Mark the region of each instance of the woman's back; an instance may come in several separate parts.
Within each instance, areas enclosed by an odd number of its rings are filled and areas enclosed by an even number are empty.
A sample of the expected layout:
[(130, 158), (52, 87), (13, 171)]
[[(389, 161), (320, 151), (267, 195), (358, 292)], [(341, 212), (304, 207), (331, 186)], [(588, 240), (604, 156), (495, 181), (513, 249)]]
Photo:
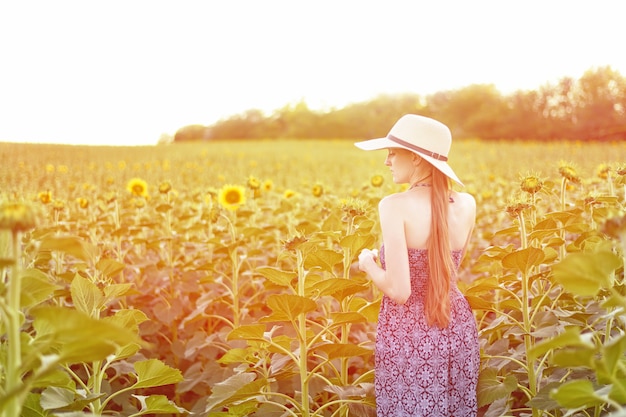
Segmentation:
[[(427, 248), (432, 223), (431, 202), (431, 188), (424, 187), (414, 189), (404, 193), (400, 193), (393, 196), (396, 215), (401, 216), (404, 222), (407, 248), (422, 249)], [(476, 204), (474, 199), (470, 194), (451, 191), (448, 209), (448, 227), (451, 250), (464, 250), (474, 225), (476, 210)]]

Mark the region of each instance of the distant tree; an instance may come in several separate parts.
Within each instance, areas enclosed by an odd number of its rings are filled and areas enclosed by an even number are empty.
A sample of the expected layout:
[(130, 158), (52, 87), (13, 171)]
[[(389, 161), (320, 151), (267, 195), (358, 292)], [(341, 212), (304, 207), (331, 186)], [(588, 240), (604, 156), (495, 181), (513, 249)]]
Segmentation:
[(460, 89), (436, 94), (427, 98), (427, 107), (429, 111), (449, 126), (455, 135), (462, 137), (476, 137), (486, 139), (492, 139), (501, 138), (505, 132), (504, 122), (507, 118), (510, 111), (506, 101), (494, 85), (489, 84), (485, 85), (476, 84)]
[(575, 107), (575, 114), (577, 125), (576, 136), (585, 139), (613, 139), (617, 138), (626, 139), (626, 79), (618, 73), (609, 67), (602, 67), (595, 70), (589, 70), (579, 79)]
[(209, 128), (206, 126), (197, 124), (185, 126), (177, 130), (174, 136), (174, 142), (177, 143), (194, 141), (205, 140), (208, 138), (209, 132)]

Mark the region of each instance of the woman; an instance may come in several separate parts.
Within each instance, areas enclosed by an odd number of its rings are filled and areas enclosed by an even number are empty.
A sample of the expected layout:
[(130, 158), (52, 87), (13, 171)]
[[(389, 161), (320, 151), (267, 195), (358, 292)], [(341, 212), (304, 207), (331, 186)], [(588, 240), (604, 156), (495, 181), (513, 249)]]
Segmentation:
[(395, 183), (407, 183), (411, 185), (405, 192), (389, 195), (381, 200), (378, 207), (383, 242), (380, 252), (380, 267), (376, 250), (364, 249), (359, 256), (359, 267), (383, 293), (377, 330), (375, 354), (375, 387), (378, 417), (402, 416), (447, 417), (477, 416), (476, 388), (479, 368), (479, 351), (475, 318), (466, 300), (456, 286), (456, 271), (464, 255), (475, 223), (476, 203), (470, 194), (452, 191), (450, 180), (463, 185), (446, 161), (451, 144), (451, 132), (445, 125), (431, 118), (408, 114), (399, 119), (386, 137), (355, 143), (357, 147), (366, 150), (388, 149), (385, 163), (390, 169)]

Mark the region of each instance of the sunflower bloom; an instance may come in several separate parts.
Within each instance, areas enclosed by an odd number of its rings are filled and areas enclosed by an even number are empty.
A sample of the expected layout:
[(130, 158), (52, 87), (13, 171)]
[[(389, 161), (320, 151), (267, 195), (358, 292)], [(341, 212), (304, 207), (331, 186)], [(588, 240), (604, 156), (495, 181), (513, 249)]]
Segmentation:
[(85, 198), (79, 197), (81, 198), (77, 198), (76, 201), (78, 205), (81, 209), (87, 209), (89, 206), (89, 200), (88, 200)]
[(38, 198), (43, 204), (47, 204), (51, 203), (52, 199), (52, 196), (50, 191), (45, 191), (47, 192), (39, 192), (38, 194)]
[(371, 177), (371, 185), (375, 187), (381, 187), (384, 181), (384, 177), (381, 175), (377, 174)]
[(564, 164), (562, 164), (559, 168), (559, 172), (563, 178), (564, 178), (570, 182), (575, 183), (579, 183), (582, 181), (581, 180), (577, 173), (575, 169), (572, 165)]
[(290, 189), (286, 189), (283, 194), (283, 196), (286, 200), (287, 199), (294, 197), (296, 193), (295, 192), (295, 191)]
[(535, 194), (540, 191), (543, 187), (543, 180), (536, 175), (531, 174), (524, 177), (521, 181), (520, 188), (524, 191), (530, 194)]
[(245, 188), (241, 186), (237, 185), (225, 185), (220, 189), (218, 197), (218, 201), (221, 206), (226, 209), (232, 211), (236, 211), (240, 205), (244, 204), (246, 199), (245, 196)]
[(610, 170), (610, 166), (604, 163), (602, 164), (601, 164), (597, 167), (596, 172), (597, 176), (601, 179), (607, 179), (609, 178)]
[(249, 176), (247, 183), (248, 188), (249, 188), (252, 190), (257, 190), (260, 188), (261, 184), (259, 179), (253, 176)]
[(170, 192), (172, 188), (172, 186), (170, 182), (168, 181), (163, 181), (159, 186), (159, 193), (164, 194), (166, 194)]
[(312, 192), (313, 196), (317, 197), (321, 197), (323, 195), (324, 191), (323, 186), (320, 184), (315, 184), (312, 189)]
[(267, 192), (271, 191), (274, 187), (273, 181), (268, 179), (263, 182), (262, 186), (261, 186), (263, 191)]
[(37, 226), (37, 214), (34, 207), (20, 202), (10, 202), (8, 203), (4, 203), (0, 205), (0, 229), (7, 229), (16, 232), (27, 231)]
[(148, 197), (147, 187), (148, 188), (147, 182), (139, 178), (133, 178), (127, 183), (127, 187), (128, 192), (135, 196), (142, 197)]

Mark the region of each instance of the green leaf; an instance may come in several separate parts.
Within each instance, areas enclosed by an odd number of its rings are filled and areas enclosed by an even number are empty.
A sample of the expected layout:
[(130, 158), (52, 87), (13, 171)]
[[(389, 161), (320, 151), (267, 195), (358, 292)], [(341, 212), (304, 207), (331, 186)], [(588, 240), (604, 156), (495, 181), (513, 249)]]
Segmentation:
[(590, 380), (575, 380), (567, 382), (551, 392), (550, 397), (557, 401), (560, 406), (572, 409), (581, 408), (586, 408), (604, 404), (605, 400), (595, 392), (594, 388)]
[(20, 305), (23, 307), (29, 307), (40, 303), (47, 299), (57, 290), (61, 288), (61, 287), (51, 282), (48, 276), (43, 272), (37, 269), (24, 269), (22, 273), (20, 297)]
[(46, 417), (50, 414), (46, 411), (44, 411), (40, 404), (41, 394), (29, 392), (23, 404), (21, 412), (20, 417)]
[(290, 287), (292, 282), (297, 276), (296, 272), (284, 271), (276, 268), (270, 267), (260, 267), (255, 270), (262, 275), (274, 284), (285, 287)]
[(61, 307), (38, 306), (32, 309), (31, 313), (34, 318), (33, 325), (36, 332), (36, 336), (32, 343), (34, 349), (38, 349), (43, 354), (58, 353), (60, 363), (67, 363), (90, 362), (103, 359), (117, 351), (120, 347), (130, 343), (145, 344), (137, 334), (127, 329), (102, 320), (95, 319), (80, 311)]
[(158, 359), (148, 359), (150, 360), (139, 361), (134, 363), (134, 368), (137, 373), (137, 381), (133, 385), (133, 389), (153, 387), (177, 383), (182, 381), (184, 379), (180, 370), (170, 367)]
[(110, 302), (112, 300), (117, 299), (128, 294), (133, 290), (134, 284), (130, 283), (123, 283), (121, 284), (111, 284), (104, 287), (103, 289), (106, 300), (106, 302)]
[(333, 273), (334, 266), (343, 262), (343, 254), (334, 251), (329, 249), (322, 249), (310, 253), (304, 261), (304, 267), (307, 269), (312, 269), (318, 267), (325, 271)]
[[(213, 385), (211, 394), (207, 401), (205, 412), (209, 412), (220, 407), (229, 401), (234, 402), (233, 397), (236, 397), (240, 390), (249, 392), (247, 387), (256, 379), (256, 373), (244, 372), (242, 373), (235, 374), (223, 381)], [(258, 386), (254, 385), (253, 389), (258, 393)], [(262, 378), (261, 382), (266, 382)]]
[(600, 289), (610, 287), (612, 283), (612, 272), (621, 265), (621, 259), (616, 255), (609, 251), (602, 250), (597, 252), (591, 253), (576, 252), (570, 254), (557, 264), (553, 265), (552, 270), (555, 281), (559, 283), (568, 291), (581, 296), (593, 296), (597, 294)]
[(524, 249), (518, 250), (506, 255), (502, 260), (502, 265), (506, 268), (516, 269), (526, 275), (530, 268), (541, 264), (545, 256), (543, 250), (533, 247), (529, 247)]
[(140, 415), (151, 413), (158, 414), (168, 414), (172, 413), (176, 414), (189, 412), (183, 408), (178, 406), (164, 395), (154, 395), (146, 396), (133, 394), (132, 396), (138, 399), (141, 405)]
[(364, 356), (368, 356), (373, 354), (373, 350), (362, 347), (352, 344), (330, 343), (329, 343), (314, 347), (314, 351), (319, 351), (323, 352), (327, 354), (329, 360), (333, 360), (338, 358), (349, 357)]
[(93, 317), (97, 317), (99, 313), (104, 306), (104, 296), (102, 292), (94, 283), (78, 274), (76, 274), (73, 279), (70, 288), (73, 303), (76, 309), (85, 313)]
[(105, 258), (99, 260), (96, 265), (96, 269), (100, 271), (105, 277), (113, 277), (123, 271), (126, 265), (114, 259)]
[(309, 292), (311, 295), (328, 296), (334, 296), (338, 301), (342, 301), (346, 297), (363, 291), (365, 287), (363, 284), (350, 279), (342, 278), (328, 278), (330, 279), (325, 279), (316, 283), (310, 288)]
[(268, 297), (267, 304), (272, 310), (272, 314), (261, 319), (262, 322), (283, 321), (293, 321), (300, 315), (308, 312), (313, 311), (317, 308), (317, 304), (311, 299), (296, 295), (286, 294), (273, 294)]
[(58, 387), (63, 387), (69, 389), (75, 389), (75, 383), (70, 377), (68, 373), (60, 369), (55, 369), (40, 376), (33, 380), (32, 381), (32, 388), (44, 388), (53, 386)]
[(566, 328), (564, 332), (549, 339), (543, 340), (529, 349), (528, 355), (536, 358), (551, 350), (559, 349), (565, 347), (579, 346), (583, 347), (592, 348), (594, 347), (593, 343), (587, 338), (582, 336), (580, 332), (580, 328), (576, 326), (571, 326)]
[(356, 257), (361, 250), (370, 246), (375, 243), (375, 239), (373, 235), (369, 234), (366, 235), (356, 234), (345, 236), (345, 237), (341, 239), (339, 243), (341, 247), (349, 249), (353, 257)]
[(81, 238), (74, 236), (48, 236), (42, 239), (39, 247), (40, 251), (60, 251), (73, 256), (80, 260), (86, 261), (95, 260), (98, 252), (95, 246), (86, 242)]
[(244, 325), (234, 329), (227, 335), (227, 340), (234, 340), (263, 339), (266, 328), (266, 324), (257, 324), (255, 325)]
[(112, 324), (132, 331), (137, 333), (139, 324), (149, 320), (145, 313), (143, 311), (134, 309), (122, 309), (116, 311), (114, 315), (105, 317), (101, 320)]
[(471, 295), (464, 295), (473, 310), (479, 310), (490, 311), (494, 309), (494, 305), (493, 302), (488, 300), (483, 297)]
[(248, 350), (243, 348), (233, 348), (228, 351), (220, 358), (216, 361), (219, 363), (224, 364), (238, 363), (237, 364), (246, 362), (248, 357)]
[(503, 379), (497, 375), (497, 371), (493, 368), (486, 368), (480, 372), (477, 389), (478, 403), (478, 407), (482, 407), (495, 401), (502, 398), (508, 397), (511, 393), (517, 389), (517, 379), (512, 375), (508, 375)]
[(624, 353), (626, 350), (626, 335), (621, 335), (605, 343), (602, 349), (603, 353), (601, 357), (601, 361), (604, 365), (606, 370), (614, 377), (619, 369), (618, 364), (624, 357)]
[(348, 324), (359, 323), (363, 323), (367, 322), (367, 318), (362, 314), (358, 312), (348, 312), (330, 312), (330, 319), (332, 323), (332, 327)]

